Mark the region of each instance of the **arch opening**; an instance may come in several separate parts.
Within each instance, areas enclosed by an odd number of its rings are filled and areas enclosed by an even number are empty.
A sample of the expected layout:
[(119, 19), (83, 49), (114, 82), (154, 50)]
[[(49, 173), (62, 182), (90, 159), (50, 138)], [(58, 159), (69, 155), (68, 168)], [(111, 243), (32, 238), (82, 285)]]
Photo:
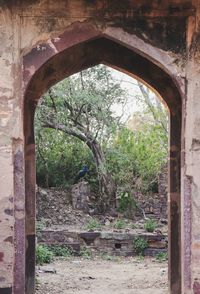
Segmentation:
[[(35, 264), (34, 260), (35, 248), (35, 155), (34, 128), (34, 114), (37, 102), (44, 92), (56, 83), (64, 78), (89, 67), (102, 63), (119, 70), (131, 76), (137, 77), (154, 89), (161, 96), (168, 106), (170, 113), (170, 142), (169, 165), (169, 233), (169, 274), (170, 290), (173, 294), (181, 292), (181, 249), (180, 245), (181, 239), (180, 180), (180, 163), (181, 141), (181, 96), (176, 84), (175, 80), (160, 67), (143, 56), (113, 40), (107, 39), (105, 36), (84, 42), (67, 49), (67, 43), (65, 49), (54, 55), (42, 64), (31, 78), (26, 88), (24, 102), (24, 123), (25, 145), (25, 184), (26, 206), (26, 293), (30, 294), (34, 293), (34, 286)], [(34, 61), (34, 53), (31, 59), (34, 65)]]

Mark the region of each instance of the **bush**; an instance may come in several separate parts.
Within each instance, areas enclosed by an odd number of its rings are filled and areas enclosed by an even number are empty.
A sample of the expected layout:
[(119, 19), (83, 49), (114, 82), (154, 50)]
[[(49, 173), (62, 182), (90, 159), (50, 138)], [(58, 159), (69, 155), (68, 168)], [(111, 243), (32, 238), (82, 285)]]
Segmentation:
[(65, 246), (53, 245), (52, 247), (51, 245), (51, 250), (55, 256), (71, 257), (70, 256), (72, 255), (72, 251), (71, 248)]
[(150, 220), (146, 220), (144, 224), (144, 229), (148, 232), (154, 232), (155, 228), (156, 228), (157, 224), (154, 220), (148, 219)]
[(135, 251), (137, 255), (142, 255), (143, 257), (145, 249), (148, 247), (148, 243), (145, 239), (140, 237), (136, 237), (133, 241), (133, 245), (134, 251)]
[(118, 229), (124, 229), (125, 228), (127, 224), (126, 223), (123, 219), (120, 219), (116, 221), (114, 225), (115, 228)]
[(85, 225), (85, 229), (88, 230), (97, 230), (101, 229), (101, 225), (96, 219), (92, 219)]
[(47, 246), (43, 245), (37, 245), (36, 250), (36, 264), (43, 265), (45, 263), (51, 263), (53, 259), (53, 253)]
[(167, 260), (168, 259), (168, 255), (167, 252), (161, 252), (156, 255), (156, 260), (160, 262), (163, 262)]

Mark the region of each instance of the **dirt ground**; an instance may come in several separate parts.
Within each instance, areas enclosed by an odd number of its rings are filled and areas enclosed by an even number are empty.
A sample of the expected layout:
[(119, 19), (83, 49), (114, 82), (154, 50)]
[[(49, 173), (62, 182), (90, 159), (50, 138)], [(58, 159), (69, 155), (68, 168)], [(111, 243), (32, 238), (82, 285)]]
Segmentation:
[[(37, 282), (37, 289), (36, 294), (99, 294), (168, 294), (167, 275), (167, 262), (160, 263), (152, 258), (146, 258), (142, 260), (135, 257), (127, 258), (106, 258), (108, 259), (97, 258), (90, 260), (78, 257), (72, 257), (68, 259), (58, 259), (48, 266), (41, 266), (38, 271)], [(47, 271), (52, 269), (56, 271), (56, 273), (52, 273), (44, 272), (45, 268)]]

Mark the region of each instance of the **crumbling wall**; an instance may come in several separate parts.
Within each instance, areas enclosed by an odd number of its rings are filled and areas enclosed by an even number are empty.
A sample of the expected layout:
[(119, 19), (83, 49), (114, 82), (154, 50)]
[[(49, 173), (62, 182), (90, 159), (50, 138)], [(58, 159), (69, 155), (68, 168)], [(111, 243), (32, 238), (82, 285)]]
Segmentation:
[[(20, 180), (21, 172), (24, 178), (24, 174), (19, 165), (23, 164), (23, 150), (22, 145), (23, 141), (18, 140), (22, 135), (23, 131), (22, 124), (22, 116), (20, 104), (20, 98), (21, 85), (20, 81), (21, 71), (19, 65), (20, 63), (18, 47), (18, 27), (17, 23), (18, 17), (13, 18), (11, 11), (5, 8), (0, 10), (0, 69), (1, 67), (0, 76), (0, 233), (0, 292), (3, 293), (12, 293), (13, 281), (13, 271), (18, 267), (17, 263), (19, 258), (15, 259), (16, 252), (20, 257), (20, 253), (16, 247), (18, 243), (17, 234), (19, 235), (21, 230), (18, 226), (20, 220), (24, 220), (24, 210), (23, 212), (24, 202), (23, 193), (19, 195), (19, 187), (23, 192), (24, 186)], [(20, 228), (23, 230), (23, 226)]]
[(57, 231), (49, 230), (42, 230), (38, 235), (38, 244), (48, 245), (65, 246), (71, 248), (75, 253), (80, 254), (80, 251), (85, 248), (89, 248), (95, 252), (120, 256), (133, 256), (137, 254), (134, 250), (134, 240), (140, 236), (140, 238), (147, 241), (148, 245), (144, 252), (146, 256), (154, 256), (159, 253), (167, 251), (167, 235), (157, 235), (149, 233), (140, 233), (139, 235), (135, 233), (109, 232), (105, 231), (87, 232), (86, 231), (78, 232), (62, 230)]
[(196, 110), (200, 108), (200, 53), (200, 12), (199, 10), (195, 21), (191, 19), (188, 28), (189, 33), (193, 32), (193, 34), (188, 45), (189, 53), (186, 71), (187, 95), (184, 107), (185, 111), (184, 122), (183, 155), (183, 177), (182, 186), (183, 192), (182, 207), (184, 207), (183, 216), (183, 224), (184, 228), (183, 233), (183, 249), (185, 253), (184, 259), (185, 269), (185, 274), (183, 283), (188, 292), (185, 293), (190, 293), (190, 287), (192, 287), (192, 293), (200, 293), (200, 228), (200, 171), (200, 112)]

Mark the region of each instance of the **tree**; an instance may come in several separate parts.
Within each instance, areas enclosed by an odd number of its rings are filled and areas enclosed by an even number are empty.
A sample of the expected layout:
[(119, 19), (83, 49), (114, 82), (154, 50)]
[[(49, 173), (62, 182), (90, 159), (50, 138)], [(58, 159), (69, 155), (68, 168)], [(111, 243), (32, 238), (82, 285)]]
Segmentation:
[[(139, 107), (138, 111), (134, 112), (131, 118), (127, 122), (127, 126), (129, 130), (123, 129), (119, 134), (117, 142), (121, 149), (119, 153), (123, 155), (123, 157), (127, 157), (127, 160), (123, 159), (123, 163), (127, 162), (126, 166), (128, 166), (134, 173), (133, 181), (137, 187), (137, 184), (144, 194), (150, 191), (156, 191), (156, 187), (158, 182), (158, 176), (162, 168), (166, 163), (167, 159), (168, 145), (168, 113), (167, 109), (158, 97), (144, 85), (139, 82), (133, 82), (135, 87), (139, 88), (140, 92), (135, 98)], [(126, 180), (128, 178), (128, 174), (132, 174), (127, 172)], [(128, 164), (129, 161), (133, 164)], [(126, 146), (124, 145), (126, 140)], [(131, 181), (129, 178), (129, 184)]]
[(111, 135), (118, 127), (120, 123), (120, 118), (113, 114), (112, 108), (115, 103), (124, 104), (126, 101), (126, 91), (121, 88), (119, 83), (114, 80), (109, 70), (106, 66), (100, 65), (100, 66), (82, 71), (82, 72), (64, 80), (53, 87), (47, 92), (41, 100), (36, 115), (37, 124), (36, 133), (39, 141), (41, 128), (53, 129), (61, 132), (69, 136), (75, 137), (86, 144), (91, 151), (94, 159), (98, 175), (101, 199), (100, 202), (103, 210), (105, 210), (115, 198), (115, 193), (116, 187), (111, 175), (107, 170), (106, 159), (102, 146), (109, 143)]

